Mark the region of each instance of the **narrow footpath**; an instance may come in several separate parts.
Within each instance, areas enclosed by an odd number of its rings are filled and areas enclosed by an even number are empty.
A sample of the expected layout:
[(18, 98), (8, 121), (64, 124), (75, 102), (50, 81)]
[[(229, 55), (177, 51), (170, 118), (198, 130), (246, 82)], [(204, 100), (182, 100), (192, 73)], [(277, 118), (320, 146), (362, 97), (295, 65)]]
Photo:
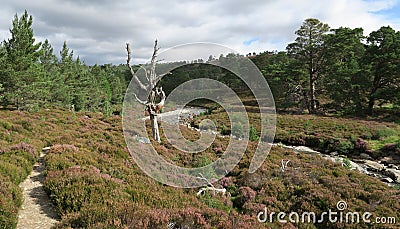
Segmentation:
[(24, 201), (20, 210), (19, 211), (19, 215), (17, 229), (31, 229), (37, 228), (43, 229), (50, 228), (58, 222), (58, 218), (55, 209), (48, 196), (43, 189), (43, 184), (44, 178), (43, 172), (45, 169), (44, 161), (44, 157), (49, 148), (44, 148), (37, 163), (34, 165), (33, 170), (26, 180), (19, 185), (23, 193)]

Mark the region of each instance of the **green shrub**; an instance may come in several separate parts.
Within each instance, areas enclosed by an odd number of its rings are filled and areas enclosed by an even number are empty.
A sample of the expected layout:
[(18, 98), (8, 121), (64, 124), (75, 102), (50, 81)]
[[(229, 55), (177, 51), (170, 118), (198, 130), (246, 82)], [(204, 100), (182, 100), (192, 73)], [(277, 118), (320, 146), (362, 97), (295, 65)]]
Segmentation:
[(252, 141), (259, 141), (260, 139), (259, 135), (258, 134), (256, 129), (255, 129), (253, 125), (250, 126), (249, 135), (249, 140)]
[(242, 123), (240, 122), (235, 122), (232, 127), (231, 133), (235, 136), (239, 137), (243, 137), (244, 136), (244, 132)]
[(51, 198), (57, 207), (59, 213), (63, 214), (75, 212), (79, 212), (84, 205), (93, 204), (102, 204), (106, 201), (113, 199), (113, 201), (126, 201), (128, 197), (128, 194), (123, 192), (123, 185), (121, 180), (111, 178), (109, 175), (100, 173), (98, 169), (93, 167), (89, 168), (82, 168), (79, 166), (75, 166), (61, 171), (50, 171), (47, 175), (44, 186), (45, 191), (50, 194)]
[(221, 131), (219, 132), (223, 135), (229, 135), (230, 133), (230, 132), (226, 126), (224, 125), (226, 124), (222, 124)]
[(338, 145), (337, 144), (336, 149), (339, 153), (344, 154), (346, 155), (351, 153), (352, 152), (354, 148), (354, 144), (352, 142), (348, 141), (340, 141)]
[(343, 166), (348, 169), (351, 169), (352, 168), (351, 163), (349, 158), (344, 158), (343, 161)]
[(383, 138), (387, 138), (393, 136), (398, 135), (397, 131), (393, 129), (387, 128), (382, 128), (377, 130), (373, 133), (373, 134), (371, 138), (374, 140), (382, 140)]

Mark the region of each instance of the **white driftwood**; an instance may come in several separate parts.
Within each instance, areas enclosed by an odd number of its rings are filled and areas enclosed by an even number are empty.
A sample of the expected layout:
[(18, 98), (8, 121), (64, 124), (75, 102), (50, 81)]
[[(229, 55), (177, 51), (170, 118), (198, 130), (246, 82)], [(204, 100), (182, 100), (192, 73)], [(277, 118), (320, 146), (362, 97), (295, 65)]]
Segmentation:
[(225, 188), (219, 189), (212, 187), (205, 187), (203, 188), (202, 188), (198, 191), (196, 195), (198, 195), (196, 196), (202, 195), (208, 190), (210, 190), (214, 192), (214, 196), (216, 192), (218, 193), (222, 193), (224, 196), (226, 192), (226, 189)]
[(204, 194), (205, 194), (206, 191), (209, 190), (213, 191), (214, 196), (217, 193), (222, 193), (224, 196), (226, 192), (226, 189), (224, 188), (221, 189), (215, 188), (215, 186), (207, 179), (200, 173), (200, 177), (197, 177), (197, 179), (199, 179), (203, 180), (207, 183), (207, 187), (204, 187), (199, 190), (196, 195), (198, 196)]
[(281, 172), (284, 173), (288, 164), (290, 161), (291, 160), (286, 160), (282, 159), (281, 162)]

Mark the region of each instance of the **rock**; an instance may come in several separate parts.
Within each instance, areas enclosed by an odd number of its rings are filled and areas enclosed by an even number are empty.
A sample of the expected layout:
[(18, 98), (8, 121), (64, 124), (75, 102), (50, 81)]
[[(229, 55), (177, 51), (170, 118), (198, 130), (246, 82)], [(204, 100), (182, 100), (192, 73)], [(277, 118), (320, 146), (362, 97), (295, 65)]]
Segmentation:
[(315, 154), (320, 154), (320, 152), (314, 150), (308, 147), (302, 146), (297, 146), (293, 148), (295, 149), (293, 150), (300, 152)]
[(369, 160), (365, 160), (364, 162), (364, 166), (365, 164), (369, 170), (378, 172), (384, 170), (385, 168), (385, 166), (377, 162)]
[(391, 155), (386, 156), (381, 159), (382, 163), (385, 164), (393, 164), (397, 165), (400, 164), (400, 155), (395, 154), (391, 154)]
[(393, 164), (388, 164), (387, 167), (388, 168), (399, 170), (399, 167)]
[(365, 159), (370, 160), (373, 158), (371, 156), (365, 153), (361, 153), (360, 156), (361, 159)]
[(388, 169), (383, 172), (383, 173), (388, 176), (394, 180), (398, 182), (400, 182), (400, 171), (398, 170), (392, 169)]
[(330, 155), (333, 156), (338, 156), (338, 153), (336, 152), (331, 152)]
[(352, 169), (356, 169), (360, 172), (363, 173), (368, 174), (370, 173), (358, 164), (352, 161), (350, 161), (350, 167), (351, 165)]
[(388, 177), (384, 177), (386, 178), (382, 178), (381, 181), (388, 183), (393, 183), (394, 182), (393, 179), (392, 179)]
[(136, 136), (136, 140), (141, 143), (146, 144), (150, 144), (151, 142), (149, 138), (144, 137)]

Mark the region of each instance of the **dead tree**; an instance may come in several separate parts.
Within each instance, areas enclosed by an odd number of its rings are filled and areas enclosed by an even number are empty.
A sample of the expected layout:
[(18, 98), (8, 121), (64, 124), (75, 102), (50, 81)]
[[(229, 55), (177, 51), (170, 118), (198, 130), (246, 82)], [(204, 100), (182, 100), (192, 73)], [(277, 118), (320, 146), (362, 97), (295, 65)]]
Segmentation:
[(166, 97), (162, 87), (156, 87), (157, 83), (165, 74), (157, 76), (155, 69), (156, 65), (156, 60), (159, 49), (157, 45), (157, 40), (155, 40), (153, 53), (150, 64), (150, 69), (145, 69), (145, 74), (147, 82), (145, 83), (141, 82), (131, 65), (131, 50), (129, 42), (126, 44), (127, 56), (127, 65), (129, 69), (133, 79), (137, 84), (141, 90), (148, 94), (147, 102), (138, 98), (137, 94), (133, 94), (138, 102), (146, 106), (146, 110), (149, 114), (151, 123), (152, 130), (152, 134), (155, 141), (160, 142), (159, 127), (158, 128), (157, 116), (160, 111), (163, 107), (165, 102)]

